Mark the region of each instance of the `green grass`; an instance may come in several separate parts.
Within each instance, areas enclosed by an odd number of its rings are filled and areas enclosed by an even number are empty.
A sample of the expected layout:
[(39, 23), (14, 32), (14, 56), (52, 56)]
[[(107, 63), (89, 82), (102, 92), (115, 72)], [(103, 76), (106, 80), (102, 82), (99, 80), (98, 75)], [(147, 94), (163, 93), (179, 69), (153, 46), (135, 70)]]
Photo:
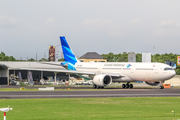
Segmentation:
[(0, 88), (0, 91), (38, 91), (38, 89), (30, 89), (20, 90), (20, 88)]
[[(180, 119), (180, 97), (139, 97), (135, 98), (75, 98), (53, 99), (0, 99), (0, 108), (9, 106), (13, 108), (13, 110), (7, 113), (7, 120), (173, 120), (173, 115), (172, 110), (175, 111), (176, 116), (175, 120)], [(3, 119), (3, 112), (0, 115), (0, 120)]]

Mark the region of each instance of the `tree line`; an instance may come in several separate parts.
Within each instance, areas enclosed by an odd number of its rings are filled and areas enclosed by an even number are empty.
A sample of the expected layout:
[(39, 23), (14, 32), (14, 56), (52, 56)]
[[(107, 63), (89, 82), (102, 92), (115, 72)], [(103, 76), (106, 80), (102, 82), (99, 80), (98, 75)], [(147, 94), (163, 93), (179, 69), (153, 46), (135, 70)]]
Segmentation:
[[(32, 62), (37, 60), (31, 58), (27, 60), (18, 60), (16, 59), (12, 56), (8, 56), (3, 52), (1, 52), (0, 55), (0, 61), (31, 61)], [(49, 61), (49, 58), (45, 59), (47, 58), (41, 58), (42, 59), (36, 61), (39, 61), (47, 61), (45, 62)], [(64, 61), (64, 59), (62, 58), (57, 61)]]
[(0, 61), (16, 61), (16, 59), (12, 56), (6, 56), (4, 52), (1, 52), (0, 57)]
[[(180, 56), (180, 55), (171, 53), (168, 54), (166, 53), (164, 54), (157, 54), (151, 55), (151, 62), (165, 63), (167, 61), (172, 61), (176, 63), (177, 61), (177, 56)], [(105, 54), (100, 55), (103, 56), (104, 59), (107, 59), (108, 62), (128, 62), (128, 54), (133, 53), (135, 52), (126, 53), (128, 52), (122, 52), (124, 53), (115, 54), (111, 53)], [(142, 62), (142, 54), (138, 54), (140, 53), (136, 54), (136, 62)]]

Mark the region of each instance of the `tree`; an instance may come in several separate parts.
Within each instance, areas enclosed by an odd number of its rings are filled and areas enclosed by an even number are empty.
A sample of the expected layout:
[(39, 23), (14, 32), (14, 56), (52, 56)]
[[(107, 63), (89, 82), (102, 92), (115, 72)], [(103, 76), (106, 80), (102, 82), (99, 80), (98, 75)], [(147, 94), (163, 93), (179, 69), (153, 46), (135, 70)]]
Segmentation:
[(29, 61), (35, 61), (35, 59), (31, 58), (29, 59), (27, 60)]
[(38, 61), (48, 61), (48, 59), (44, 58), (43, 58)]
[(4, 52), (1, 52), (2, 57), (3, 56), (6, 56)]
[(0, 61), (16, 61), (16, 59), (12, 56), (5, 56), (7, 55), (3, 52), (1, 52), (0, 57)]
[(136, 62), (142, 62), (142, 54), (138, 54), (140, 53), (136, 54)]
[(58, 59), (58, 61), (63, 62), (61, 61), (65, 61), (64, 58), (60, 58), (62, 59)]

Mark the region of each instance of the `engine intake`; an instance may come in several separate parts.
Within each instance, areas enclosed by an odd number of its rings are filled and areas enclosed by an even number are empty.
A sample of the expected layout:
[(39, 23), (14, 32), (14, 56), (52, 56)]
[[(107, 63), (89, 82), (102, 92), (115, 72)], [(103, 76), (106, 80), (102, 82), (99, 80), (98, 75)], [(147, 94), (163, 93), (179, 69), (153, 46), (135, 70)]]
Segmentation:
[(98, 86), (107, 86), (111, 84), (112, 82), (112, 77), (108, 75), (102, 74), (104, 75), (96, 75), (93, 79), (93, 83)]

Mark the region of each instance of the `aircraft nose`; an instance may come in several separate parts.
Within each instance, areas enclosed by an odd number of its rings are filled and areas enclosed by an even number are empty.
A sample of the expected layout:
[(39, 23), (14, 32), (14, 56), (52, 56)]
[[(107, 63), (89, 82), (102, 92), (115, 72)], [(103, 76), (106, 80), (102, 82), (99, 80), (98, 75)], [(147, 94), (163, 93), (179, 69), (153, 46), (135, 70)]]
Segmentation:
[(173, 78), (176, 74), (175, 70), (174, 69), (171, 74)]

